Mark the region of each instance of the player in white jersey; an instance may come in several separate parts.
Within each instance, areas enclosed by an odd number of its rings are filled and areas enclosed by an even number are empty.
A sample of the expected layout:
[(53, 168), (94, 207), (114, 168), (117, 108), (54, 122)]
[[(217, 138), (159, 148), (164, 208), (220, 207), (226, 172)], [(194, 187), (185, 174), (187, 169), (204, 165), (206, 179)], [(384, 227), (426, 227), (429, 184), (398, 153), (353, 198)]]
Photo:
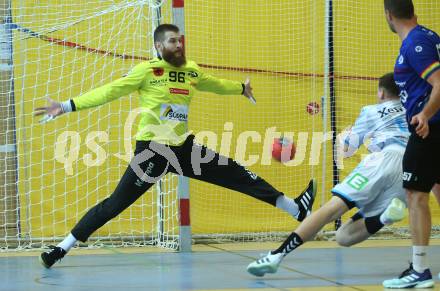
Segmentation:
[(312, 239), (324, 225), (340, 217), (350, 209), (356, 207), (360, 210), (337, 231), (336, 239), (341, 245), (349, 246), (364, 240), (375, 233), (385, 225), (400, 221), (405, 215), (406, 211), (405, 202), (405, 192), (402, 186), (401, 174), (402, 170), (402, 160), (409, 134), (405, 117), (405, 111), (398, 97), (399, 91), (394, 82), (393, 72), (382, 76), (379, 80), (378, 92), (379, 104), (364, 107), (351, 130), (340, 138), (347, 158), (369, 138), (368, 149), (371, 153), (365, 157), (357, 167), (339, 184), (332, 189), (333, 197), (319, 209), (306, 218), (299, 226), (283, 243), (278, 249), (270, 252), (265, 256), (251, 263), (247, 268), (248, 272), (256, 276), (262, 276), (266, 273), (275, 273), (283, 258), (289, 253), (307, 241)]

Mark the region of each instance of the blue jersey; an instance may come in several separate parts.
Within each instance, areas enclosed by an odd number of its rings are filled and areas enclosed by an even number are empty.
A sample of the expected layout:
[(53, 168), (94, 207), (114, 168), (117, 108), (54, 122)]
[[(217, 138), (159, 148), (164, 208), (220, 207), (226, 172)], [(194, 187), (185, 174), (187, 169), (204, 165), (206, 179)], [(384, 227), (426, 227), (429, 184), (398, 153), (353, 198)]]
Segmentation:
[[(406, 110), (406, 115), (408, 123), (410, 122), (412, 117), (422, 111), (429, 98), (433, 87), (426, 81), (434, 72), (440, 69), (440, 37), (434, 32), (422, 26), (419, 25), (412, 29), (403, 41), (400, 49), (400, 53), (396, 61), (394, 69), (394, 76), (396, 83), (400, 89), (400, 98)], [(440, 110), (430, 119), (429, 123), (436, 123), (440, 122)]]
[[(350, 152), (358, 148), (363, 144), (367, 144), (367, 147), (370, 152), (378, 152), (390, 145), (399, 145), (405, 148), (410, 134), (408, 130), (407, 123), (405, 119), (405, 110), (399, 100), (393, 100), (378, 104), (366, 106), (362, 108), (361, 112), (354, 125), (351, 129), (343, 138), (345, 145), (349, 146)], [(369, 143), (365, 142), (369, 139)]]

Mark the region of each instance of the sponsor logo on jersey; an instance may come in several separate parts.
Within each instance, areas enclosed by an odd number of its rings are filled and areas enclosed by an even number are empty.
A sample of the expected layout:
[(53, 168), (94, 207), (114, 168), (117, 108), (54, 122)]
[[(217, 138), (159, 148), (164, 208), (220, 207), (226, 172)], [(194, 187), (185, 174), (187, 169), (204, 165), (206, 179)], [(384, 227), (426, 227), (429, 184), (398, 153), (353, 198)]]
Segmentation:
[(187, 89), (173, 88), (169, 88), (169, 92), (172, 94), (188, 95), (189, 95), (189, 90)]
[(360, 190), (364, 188), (368, 183), (369, 179), (359, 173), (355, 173), (347, 182), (348, 186), (356, 190)]
[(382, 118), (388, 115), (389, 114), (393, 113), (397, 113), (404, 112), (404, 108), (403, 107), (399, 105), (400, 106), (392, 107), (385, 107), (378, 111), (379, 115), (380, 113), (380, 118)]
[(400, 81), (395, 81), (395, 84), (400, 87), (404, 87), (406, 85), (406, 81), (398, 82)]
[(149, 84), (152, 86), (163, 86), (167, 85), (167, 79), (153, 79), (149, 81)]
[(164, 73), (164, 69), (162, 68), (153, 68), (153, 74), (158, 77), (162, 76)]
[(189, 71), (187, 74), (189, 77), (196, 78), (198, 77), (198, 73), (193, 71)]
[(422, 46), (416, 46), (415, 49), (416, 52), (418, 53), (422, 52), (423, 49)]
[(186, 105), (170, 104), (162, 104), (161, 109), (160, 119), (163, 120), (172, 120), (176, 121), (187, 122), (188, 118), (188, 108)]

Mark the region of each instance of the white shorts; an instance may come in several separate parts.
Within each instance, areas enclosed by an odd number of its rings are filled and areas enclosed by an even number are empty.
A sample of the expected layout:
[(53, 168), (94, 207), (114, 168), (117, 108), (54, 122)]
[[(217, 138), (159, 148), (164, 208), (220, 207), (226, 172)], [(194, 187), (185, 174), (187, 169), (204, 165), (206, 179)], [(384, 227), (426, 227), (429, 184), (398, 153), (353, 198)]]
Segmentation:
[(382, 213), (386, 208), (395, 196), (406, 203), (406, 194), (402, 184), (402, 160), (405, 148), (397, 145), (389, 145), (380, 152), (372, 153), (366, 156), (352, 172), (339, 184), (335, 186), (332, 190), (333, 195), (339, 197), (345, 201), (350, 208), (357, 207), (360, 213), (365, 217), (375, 216)]

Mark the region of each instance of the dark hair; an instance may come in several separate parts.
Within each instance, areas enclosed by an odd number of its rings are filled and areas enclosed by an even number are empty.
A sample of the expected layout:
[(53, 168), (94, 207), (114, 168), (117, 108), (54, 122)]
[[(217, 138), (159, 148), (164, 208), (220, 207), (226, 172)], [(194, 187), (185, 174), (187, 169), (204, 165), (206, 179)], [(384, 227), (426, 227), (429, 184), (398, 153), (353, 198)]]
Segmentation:
[(170, 31), (178, 33), (179, 32), (179, 28), (176, 26), (172, 24), (161, 24), (155, 29), (153, 37), (154, 37), (154, 42), (159, 42), (164, 40), (164, 36), (167, 31)]
[(410, 19), (414, 17), (414, 6), (412, 0), (384, 0), (384, 6), (385, 10), (388, 10), (391, 14), (393, 16), (399, 19)]
[(384, 89), (385, 93), (390, 97), (395, 96), (393, 97), (398, 97), (400, 93), (400, 89), (397, 86), (394, 79), (394, 74), (392, 73), (388, 73), (379, 78), (379, 87)]

